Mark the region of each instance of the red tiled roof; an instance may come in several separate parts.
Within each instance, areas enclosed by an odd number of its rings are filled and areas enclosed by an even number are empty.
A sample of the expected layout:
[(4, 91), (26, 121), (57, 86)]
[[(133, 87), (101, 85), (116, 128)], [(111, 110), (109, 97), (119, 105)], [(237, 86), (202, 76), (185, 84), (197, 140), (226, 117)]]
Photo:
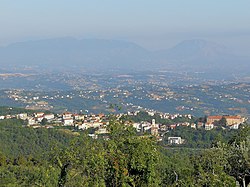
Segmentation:
[(227, 119), (241, 119), (241, 116), (208, 116), (208, 119), (221, 119), (223, 117)]
[(224, 116), (208, 116), (208, 119), (220, 119)]
[(241, 119), (241, 116), (223, 116), (227, 119)]

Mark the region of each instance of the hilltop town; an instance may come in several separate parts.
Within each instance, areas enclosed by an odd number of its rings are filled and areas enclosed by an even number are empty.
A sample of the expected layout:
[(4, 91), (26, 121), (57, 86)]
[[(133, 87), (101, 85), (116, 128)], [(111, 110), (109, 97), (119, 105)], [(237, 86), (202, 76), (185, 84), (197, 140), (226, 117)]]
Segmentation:
[[(217, 116), (209, 116), (201, 118), (196, 118), (190, 114), (183, 115), (181, 114), (172, 114), (153, 111), (137, 111), (110, 115), (106, 115), (102, 113), (96, 114), (80, 114), (68, 112), (57, 114), (46, 111), (45, 112), (23, 113), (0, 115), (0, 120), (9, 119), (22, 119), (25, 123), (24, 127), (37, 128), (58, 128), (58, 129), (62, 128), (71, 129), (71, 131), (81, 131), (88, 130), (90, 136), (94, 138), (98, 138), (98, 136), (107, 137), (109, 133), (108, 128), (111, 118), (120, 121), (126, 125), (133, 126), (136, 130), (139, 136), (150, 135), (156, 137), (158, 141), (163, 141), (163, 139), (167, 137), (169, 144), (182, 144), (186, 141), (181, 137), (172, 137), (167, 134), (179, 127), (185, 127), (195, 129), (203, 129), (207, 131), (218, 128), (237, 130), (241, 124), (246, 124), (247, 118), (238, 115), (234, 116), (227, 115)], [(10, 111), (13, 109), (9, 107), (6, 109)]]

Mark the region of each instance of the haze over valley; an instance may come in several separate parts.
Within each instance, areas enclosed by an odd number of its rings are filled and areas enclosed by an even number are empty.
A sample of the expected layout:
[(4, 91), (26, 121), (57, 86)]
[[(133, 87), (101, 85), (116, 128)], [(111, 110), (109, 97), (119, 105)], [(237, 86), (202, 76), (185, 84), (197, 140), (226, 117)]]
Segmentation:
[[(0, 101), (1, 105), (26, 107), (27, 108), (52, 110), (56, 112), (71, 111), (110, 112), (109, 105), (116, 104), (121, 106), (124, 112), (136, 110), (141, 108), (165, 112), (180, 113), (189, 113), (196, 116), (212, 114), (238, 114), (249, 116), (249, 100), (247, 96), (249, 91), (250, 71), (249, 65), (250, 57), (237, 55), (226, 47), (216, 43), (200, 39), (184, 40), (170, 49), (154, 51), (148, 50), (132, 42), (117, 40), (93, 39), (76, 39), (68, 37), (30, 41), (16, 43), (0, 48), (0, 60), (2, 64), (0, 71), (0, 79), (2, 94)], [(203, 94), (204, 88), (209, 88), (208, 96)], [(28, 95), (32, 95), (31, 99), (25, 99)], [(38, 101), (32, 99), (39, 95)], [(81, 92), (85, 93), (83, 98)], [(236, 89), (231, 89), (232, 85)]]
[(93, 187), (184, 187), (188, 186), (207, 187), (249, 187), (250, 183), (250, 16), (250, 0), (237, 1), (159, 0), (155, 1), (135, 0), (118, 1), (114, 0), (103, 1), (97, 0), (44, 0), (40, 1), (28, 0), (15, 1), (0, 0), (0, 171), (0, 186)]
[(231, 51), (227, 48), (216, 43), (200, 39), (184, 40), (173, 47), (165, 50), (151, 51), (136, 44), (136, 43), (117, 40), (91, 39), (84, 39), (80, 40), (67, 37), (69, 38), (60, 38), (32, 41), (22, 42), (16, 43), (0, 48), (1, 72), (11, 72), (15, 73), (26, 72), (63, 72), (105, 72), (118, 71), (122, 72), (143, 71), (166, 71), (195, 73), (199, 72), (210, 78), (215, 77), (220, 77), (231, 78), (235, 76), (243, 77), (249, 74), (250, 56), (240, 56)]

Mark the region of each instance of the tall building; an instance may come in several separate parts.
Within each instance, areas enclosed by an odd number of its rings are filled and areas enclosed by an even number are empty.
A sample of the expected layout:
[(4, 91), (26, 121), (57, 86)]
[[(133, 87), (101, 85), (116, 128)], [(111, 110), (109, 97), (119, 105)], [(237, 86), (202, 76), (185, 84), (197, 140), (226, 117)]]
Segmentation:
[(155, 123), (155, 119), (152, 119), (151, 132), (152, 135), (154, 136), (158, 136), (158, 125)]

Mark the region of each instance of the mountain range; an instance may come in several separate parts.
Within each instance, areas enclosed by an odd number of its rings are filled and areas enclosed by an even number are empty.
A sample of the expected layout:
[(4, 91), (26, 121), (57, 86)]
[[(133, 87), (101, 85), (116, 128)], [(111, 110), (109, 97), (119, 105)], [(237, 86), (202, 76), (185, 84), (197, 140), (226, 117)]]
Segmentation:
[(64, 38), (59, 38), (15, 43), (4, 47), (0, 47), (0, 63), (2, 67), (9, 68), (17, 68), (28, 67), (32, 69), (55, 70), (72, 70), (70, 69), (89, 71), (96, 70), (100, 71), (115, 70), (159, 70), (184, 71), (195, 72), (200, 71), (204, 72), (229, 73), (229, 74), (236, 73), (250, 73), (250, 58), (236, 55), (225, 47), (215, 43), (204, 40), (196, 39), (183, 41), (172, 48), (164, 50), (154, 51), (150, 51), (132, 42), (114, 40), (94, 39), (83, 39), (79, 40), (73, 38), (68, 37)]

